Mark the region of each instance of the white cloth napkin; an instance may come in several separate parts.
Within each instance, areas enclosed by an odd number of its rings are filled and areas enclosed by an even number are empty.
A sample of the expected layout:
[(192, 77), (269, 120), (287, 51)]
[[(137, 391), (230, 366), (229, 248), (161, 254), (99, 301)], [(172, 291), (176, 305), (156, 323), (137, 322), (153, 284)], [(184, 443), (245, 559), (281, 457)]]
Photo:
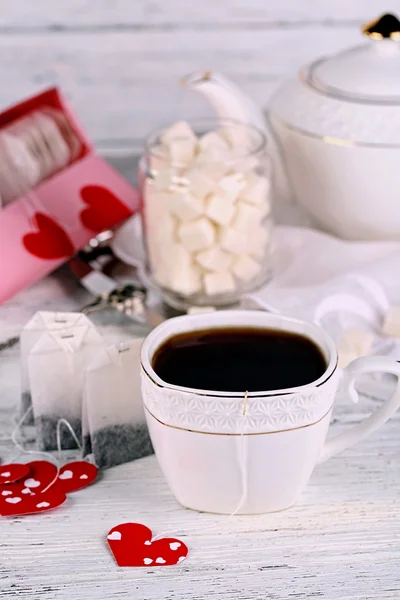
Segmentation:
[(362, 320), (366, 326), (374, 328), (379, 335), (383, 320), (391, 304), (400, 303), (400, 242), (348, 242), (311, 229), (290, 227), (277, 227), (276, 237), (275, 270), (271, 281), (258, 291), (245, 297), (245, 303), (252, 302), (268, 310), (324, 324), (326, 319), (346, 313), (350, 313), (342, 325), (327, 327), (335, 338), (350, 324), (352, 314), (355, 327)]
[(361, 242), (347, 241), (316, 230), (303, 227), (280, 226), (276, 228), (276, 241), (275, 270), (274, 277), (267, 288), (288, 287), (309, 287), (335, 280), (340, 277), (355, 273), (364, 274), (374, 278), (384, 286), (391, 299), (396, 301), (400, 299), (400, 278), (396, 276), (400, 265), (400, 242)]

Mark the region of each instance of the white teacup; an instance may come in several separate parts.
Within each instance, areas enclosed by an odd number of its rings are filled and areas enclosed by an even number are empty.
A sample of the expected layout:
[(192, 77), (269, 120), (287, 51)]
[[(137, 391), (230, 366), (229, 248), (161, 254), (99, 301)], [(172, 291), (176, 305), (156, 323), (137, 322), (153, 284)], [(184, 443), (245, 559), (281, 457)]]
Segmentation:
[[(158, 461), (172, 491), (182, 505), (195, 510), (228, 514), (235, 512), (239, 514), (251, 514), (283, 510), (293, 505), (305, 487), (316, 465), (361, 440), (385, 423), (400, 405), (400, 391), (362, 422), (325, 442), (339, 379), (344, 375), (343, 383), (348, 393), (355, 394), (354, 381), (359, 374), (367, 372), (388, 372), (400, 377), (400, 363), (385, 357), (365, 357), (354, 361), (344, 372), (338, 369), (336, 348), (329, 336), (319, 326), (259, 311), (241, 311), (237, 310), (178, 317), (165, 322), (152, 331), (143, 344), (141, 355), (142, 390), (148, 427)], [(304, 335), (314, 341), (324, 354), (327, 366), (325, 373), (316, 381), (296, 388), (250, 393), (245, 404), (243, 392), (234, 393), (192, 389), (169, 384), (160, 379), (152, 367), (153, 356), (162, 343), (177, 334), (199, 330), (235, 326), (282, 330)]]

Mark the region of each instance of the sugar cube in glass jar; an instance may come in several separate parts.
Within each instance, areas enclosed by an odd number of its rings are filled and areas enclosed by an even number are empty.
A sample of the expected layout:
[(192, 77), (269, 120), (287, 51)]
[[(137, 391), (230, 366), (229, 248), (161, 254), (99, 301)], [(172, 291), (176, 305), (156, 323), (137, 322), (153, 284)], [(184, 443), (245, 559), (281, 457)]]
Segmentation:
[(185, 121), (177, 122), (167, 128), (152, 135), (148, 141), (139, 176), (142, 198), (142, 218), (147, 257), (147, 274), (160, 290), (166, 302), (176, 308), (185, 310), (192, 306), (227, 306), (236, 304), (242, 295), (261, 286), (270, 277), (273, 226), (271, 212), (269, 163), (264, 134), (254, 127), (233, 121), (199, 120), (190, 124)]

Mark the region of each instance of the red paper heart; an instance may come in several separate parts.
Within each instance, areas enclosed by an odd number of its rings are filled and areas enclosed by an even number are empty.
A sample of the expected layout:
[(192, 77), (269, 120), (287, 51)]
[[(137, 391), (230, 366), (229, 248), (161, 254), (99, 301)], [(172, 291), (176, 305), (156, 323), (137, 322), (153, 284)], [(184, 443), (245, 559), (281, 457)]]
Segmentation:
[(188, 553), (188, 549), (186, 545), (178, 539), (172, 538), (163, 538), (152, 542), (152, 531), (147, 527), (141, 524), (135, 523), (123, 523), (111, 529), (107, 536), (107, 540), (110, 548), (118, 565), (122, 567), (144, 567), (167, 566), (174, 565), (185, 559)]
[(90, 206), (81, 211), (80, 216), (81, 222), (87, 228), (97, 233), (111, 228), (131, 216), (132, 212), (118, 197), (106, 188), (102, 186), (93, 185), (89, 185), (82, 188), (80, 192), (81, 197), (84, 202)]
[(62, 227), (51, 218), (45, 214), (41, 213), (35, 213), (33, 220), (38, 232), (25, 234), (22, 241), (26, 250), (35, 256), (42, 259), (58, 259), (72, 256), (75, 252), (74, 246), (68, 235)]
[(66, 496), (59, 490), (51, 488), (47, 491), (39, 494), (29, 495), (8, 495), (0, 505), (0, 515), (5, 516), (17, 516), (36, 513), (51, 510), (61, 505), (66, 500)]
[(28, 474), (30, 470), (28, 465), (16, 463), (6, 464), (0, 467), (0, 485), (9, 484), (16, 482), (24, 477)]
[[(28, 469), (28, 477), (24, 477), (20, 480), (7, 486), (7, 492), (11, 491), (13, 495), (34, 495), (41, 492), (55, 479), (57, 472), (56, 466), (48, 461), (33, 461), (25, 465)], [(4, 503), (4, 499), (11, 494), (4, 494), (4, 490), (0, 489), (0, 505)]]
[(67, 494), (73, 492), (89, 485), (96, 479), (98, 471), (96, 466), (86, 461), (75, 461), (77, 462), (72, 462), (65, 465), (60, 469), (56, 485), (57, 489)]

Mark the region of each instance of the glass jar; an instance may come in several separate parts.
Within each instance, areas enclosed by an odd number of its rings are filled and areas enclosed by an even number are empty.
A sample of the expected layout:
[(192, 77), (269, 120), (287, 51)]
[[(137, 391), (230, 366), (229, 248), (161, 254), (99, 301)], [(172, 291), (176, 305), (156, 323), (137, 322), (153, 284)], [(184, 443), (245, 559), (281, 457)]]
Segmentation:
[(182, 121), (150, 136), (141, 163), (139, 178), (142, 197), (142, 219), (147, 258), (147, 275), (158, 288), (168, 304), (183, 311), (193, 306), (227, 306), (237, 304), (242, 294), (260, 287), (270, 277), (273, 225), (271, 213), (269, 160), (267, 156), (265, 135), (256, 128), (236, 122), (207, 119), (189, 123)]

